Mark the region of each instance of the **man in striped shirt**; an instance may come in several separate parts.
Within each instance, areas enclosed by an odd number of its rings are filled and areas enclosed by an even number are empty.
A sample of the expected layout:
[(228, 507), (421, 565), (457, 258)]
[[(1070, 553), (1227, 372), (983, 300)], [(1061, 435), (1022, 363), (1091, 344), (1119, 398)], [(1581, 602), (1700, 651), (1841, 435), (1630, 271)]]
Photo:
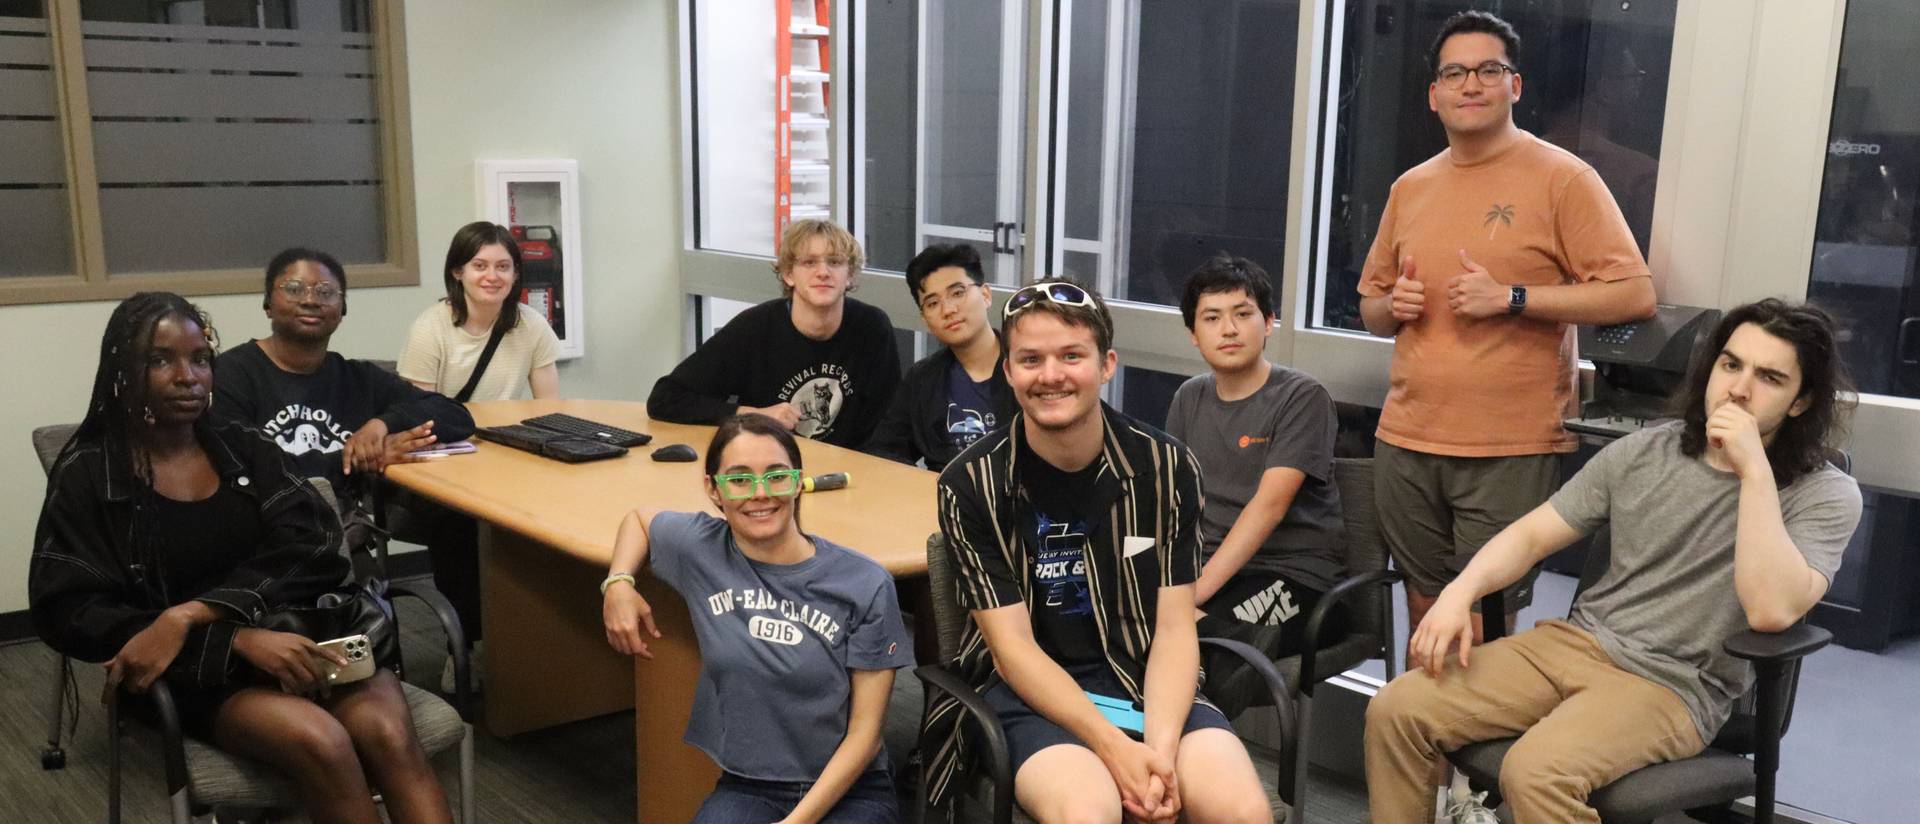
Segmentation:
[[(938, 490), (940, 523), (956, 570), (958, 600), (970, 613), (955, 666), (999, 716), (1013, 761), (1015, 796), (1023, 808), (1042, 821), (1139, 821), (1268, 821), (1268, 804), (1248, 755), (1217, 708), (1196, 697), (1199, 663), (1193, 588), (1199, 569), (1200, 482), (1191, 453), (1172, 438), (1101, 403), (1098, 392), (1117, 368), (1110, 315), (1096, 294), (1068, 281), (1040, 280), (1013, 293), (1003, 313), (1007, 376), (1020, 409), (1009, 424), (968, 447), (942, 474)], [(943, 695), (929, 707), (926, 724), (944, 742), (932, 753), (930, 791), (940, 804), (966, 751), (957, 701)], [(1102, 712), (1097, 697), (1141, 711)]]

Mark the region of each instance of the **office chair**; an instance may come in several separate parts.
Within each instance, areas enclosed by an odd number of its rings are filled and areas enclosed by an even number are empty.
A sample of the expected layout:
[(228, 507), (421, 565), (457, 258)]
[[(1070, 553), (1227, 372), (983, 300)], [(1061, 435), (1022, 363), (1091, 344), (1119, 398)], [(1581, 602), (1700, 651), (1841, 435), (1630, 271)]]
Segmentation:
[[(66, 766), (66, 754), (62, 746), (64, 713), (67, 695), (73, 685), (70, 659), (62, 655), (57, 664), (50, 701), (46, 744), (40, 755), (43, 770), (58, 770)], [(79, 424), (58, 424), (35, 428), (30, 436), (44, 473), (50, 475), (51, 467), (61, 451), (77, 429)]]
[[(1587, 801), (1607, 824), (1648, 824), (1663, 815), (1680, 812), (1725, 816), (1733, 801), (1750, 795), (1754, 797), (1753, 824), (1771, 824), (1775, 819), (1775, 796), (1780, 744), (1790, 722), (1802, 659), (1826, 646), (1833, 638), (1829, 631), (1802, 622), (1780, 633), (1741, 632), (1723, 641), (1725, 652), (1752, 663), (1757, 673), (1753, 689), (1735, 705), (1733, 714), (1704, 751), (1690, 758), (1646, 766), (1592, 792)], [(1498, 805), (1500, 766), (1517, 737), (1474, 743), (1448, 754), (1448, 760), (1469, 779), (1475, 790), (1487, 790), (1489, 808)], [(1611, 542), (1604, 527), (1589, 547), (1574, 601), (1604, 574), (1609, 563)], [(1504, 593), (1496, 591), (1482, 598), (1481, 615), (1505, 615)], [(1486, 622), (1486, 643), (1506, 635), (1503, 621)], [(1844, 469), (1848, 465), (1843, 458), (1835, 462)]]
[[(154, 682), (146, 699), (153, 702), (158, 719), (167, 794), (174, 823), (184, 824), (215, 810), (279, 810), (299, 807), (298, 796), (292, 783), (271, 768), (252, 759), (222, 751), (213, 745), (183, 735), (171, 690), (164, 680)], [(473, 732), (466, 686), (469, 666), (461, 627), (450, 603), (437, 591), (400, 582), (387, 582), (389, 598), (414, 597), (427, 604), (443, 627), (460, 681), (454, 705), (425, 690), (401, 680), (418, 741), (431, 759), (458, 746), (459, 818), (465, 824), (476, 821), (473, 800)], [(121, 747), (126, 731), (117, 701), (107, 706), (109, 740), (108, 823), (119, 824), (121, 801)], [(376, 543), (351, 525), (342, 542), (356, 570), (371, 569), (370, 545)], [(339, 504), (325, 479), (309, 479), (338, 511)], [(143, 700), (124, 692), (120, 700)]]

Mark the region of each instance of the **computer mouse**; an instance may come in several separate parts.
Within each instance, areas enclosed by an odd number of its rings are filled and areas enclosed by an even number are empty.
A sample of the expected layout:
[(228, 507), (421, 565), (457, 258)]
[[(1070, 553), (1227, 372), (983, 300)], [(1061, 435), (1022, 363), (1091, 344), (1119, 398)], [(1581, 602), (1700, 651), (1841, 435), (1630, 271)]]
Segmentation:
[(685, 444), (670, 444), (654, 450), (650, 453), (653, 460), (667, 462), (688, 462), (695, 461), (698, 457), (694, 448)]

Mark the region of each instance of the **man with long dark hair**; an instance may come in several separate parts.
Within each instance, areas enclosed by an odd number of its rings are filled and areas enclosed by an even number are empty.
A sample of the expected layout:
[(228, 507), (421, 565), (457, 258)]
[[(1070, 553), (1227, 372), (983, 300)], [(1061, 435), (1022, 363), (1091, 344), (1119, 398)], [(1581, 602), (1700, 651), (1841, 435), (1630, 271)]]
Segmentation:
[[(1409, 642), (1409, 656), (1418, 666), (1381, 690), (1368, 709), (1365, 752), (1374, 821), (1421, 821), (1432, 814), (1431, 777), (1444, 753), (1475, 741), (1520, 736), (1502, 766), (1502, 789), (1519, 822), (1599, 822), (1587, 794), (1642, 766), (1696, 755), (1714, 737), (1753, 680), (1752, 668), (1720, 648), (1726, 638), (1744, 630), (1779, 632), (1799, 621), (1826, 593), (1862, 511), (1858, 485), (1827, 461), (1841, 432), (1851, 387), (1835, 347), (1832, 319), (1819, 308), (1771, 299), (1735, 308), (1726, 315), (1684, 389), (1684, 419), (1645, 429), (1609, 445), (1547, 502), (1496, 535), (1438, 598)], [(1475, 649), (1469, 609), (1483, 595), (1509, 585), (1542, 559), (1605, 524), (1612, 527), (1612, 550), (1607, 572), (1580, 596), (1568, 617)]]

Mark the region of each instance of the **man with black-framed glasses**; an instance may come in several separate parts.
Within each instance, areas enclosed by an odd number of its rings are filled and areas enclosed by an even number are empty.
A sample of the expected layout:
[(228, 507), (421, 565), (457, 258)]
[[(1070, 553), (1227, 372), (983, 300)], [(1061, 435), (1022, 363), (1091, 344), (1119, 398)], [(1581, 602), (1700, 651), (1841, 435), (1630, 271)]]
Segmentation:
[[(1359, 283), (1361, 317), (1371, 334), (1395, 339), (1389, 391), (1378, 426), (1375, 475), (1384, 536), (1408, 583), (1409, 626), (1417, 625), (1452, 578), (1450, 557), (1472, 555), (1501, 529), (1545, 500), (1559, 484), (1561, 455), (1577, 446), (1561, 422), (1576, 406), (1573, 324), (1614, 324), (1651, 316), (1656, 304), (1650, 272), (1612, 195), (1587, 162), (1515, 126), (1512, 109), (1521, 97), (1520, 39), (1508, 23), (1486, 12), (1466, 11), (1447, 19), (1429, 54), (1428, 102), (1446, 131), (1448, 147), (1395, 181)], [(1533, 572), (1512, 583), (1506, 604), (1514, 612), (1531, 602)]]
[(1009, 419), (1014, 406), (1003, 369), (1001, 342), (986, 316), (992, 299), (978, 251), (968, 244), (933, 244), (916, 255), (906, 267), (906, 283), (930, 332), (943, 347), (908, 368), (888, 410), (865, 447), (865, 452), (910, 464), (923, 461), (928, 469), (939, 472), (961, 451)]

